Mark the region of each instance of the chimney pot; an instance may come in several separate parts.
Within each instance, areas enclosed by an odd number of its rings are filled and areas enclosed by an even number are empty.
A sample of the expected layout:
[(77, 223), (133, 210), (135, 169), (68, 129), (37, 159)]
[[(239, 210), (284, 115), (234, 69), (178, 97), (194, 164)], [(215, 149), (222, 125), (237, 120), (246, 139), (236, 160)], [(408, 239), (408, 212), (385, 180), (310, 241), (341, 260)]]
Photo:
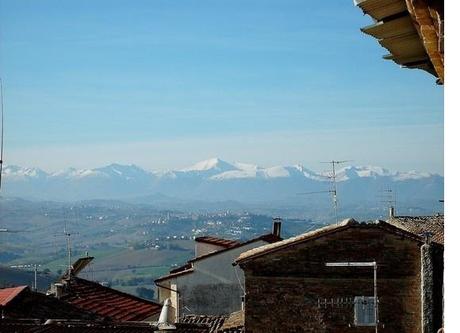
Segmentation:
[(274, 218), (273, 221), (273, 229), (272, 234), (278, 237), (282, 236), (281, 235), (281, 229), (282, 219), (280, 218)]
[(389, 216), (390, 218), (394, 218), (395, 216), (395, 208), (392, 206), (390, 206), (389, 211)]

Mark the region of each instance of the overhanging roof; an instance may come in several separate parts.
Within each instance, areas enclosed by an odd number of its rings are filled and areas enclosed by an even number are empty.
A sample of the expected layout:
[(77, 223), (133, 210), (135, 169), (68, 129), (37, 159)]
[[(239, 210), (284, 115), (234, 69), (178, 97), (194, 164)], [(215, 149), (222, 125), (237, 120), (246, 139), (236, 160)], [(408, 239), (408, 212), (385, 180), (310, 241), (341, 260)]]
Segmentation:
[(387, 60), (391, 60), (405, 68), (415, 68), (424, 70), (438, 78), (439, 83), (443, 83), (444, 79), (443, 50), (443, 0), (431, 1), (438, 4), (435, 8), (430, 7), (426, 1), (402, 0), (354, 0), (355, 5), (359, 7), (374, 20), (374, 24), (364, 27), (361, 31), (377, 39), (381, 46), (387, 49), (391, 53), (382, 57)]

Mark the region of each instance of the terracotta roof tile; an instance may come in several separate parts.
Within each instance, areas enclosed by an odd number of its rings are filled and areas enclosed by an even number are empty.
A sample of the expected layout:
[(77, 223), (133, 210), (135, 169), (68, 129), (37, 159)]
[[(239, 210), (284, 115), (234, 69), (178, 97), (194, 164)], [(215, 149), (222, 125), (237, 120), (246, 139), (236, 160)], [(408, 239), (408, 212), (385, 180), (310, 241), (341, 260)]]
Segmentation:
[(243, 333), (244, 331), (244, 311), (240, 310), (241, 311), (234, 312), (230, 314), (230, 315), (225, 321), (218, 331), (218, 333)]
[(283, 239), (271, 233), (270, 234), (266, 234), (249, 240), (244, 242), (236, 242), (236, 244), (232, 246), (218, 250), (196, 257), (190, 260), (184, 265), (170, 271), (170, 273), (155, 280), (155, 282), (159, 282), (173, 278), (179, 276), (194, 272), (192, 263), (197, 261), (202, 260), (215, 255), (247, 245), (254, 242), (262, 240), (270, 244), (277, 242)]
[(353, 223), (358, 223), (352, 219), (346, 219), (340, 223), (326, 226), (303, 234), (280, 241), (262, 246), (257, 248), (252, 249), (241, 254), (235, 261), (238, 262), (245, 260), (251, 257), (260, 255), (289, 246), (302, 242), (306, 240), (321, 236), (321, 235), (346, 228)]
[(25, 318), (44, 319), (56, 318), (65, 319), (80, 319), (91, 320), (102, 319), (102, 318), (93, 313), (79, 308), (73, 305), (58, 299), (52, 296), (48, 296), (41, 293), (32, 291), (26, 287), (11, 300), (6, 305), (2, 305), (4, 314), (6, 318), (21, 319)]
[(261, 235), (261, 236), (254, 238), (244, 242), (239, 243), (231, 247), (230, 247), (205, 254), (198, 257), (192, 258), (194, 259), (189, 260), (190, 263), (193, 262), (207, 258), (227, 251), (247, 245), (258, 241), (262, 240), (270, 244), (278, 242), (282, 240), (283, 239), (279, 237), (270, 233), (270, 234)]
[(159, 304), (146, 300), (103, 286), (98, 283), (75, 277), (70, 280), (66, 288), (66, 291), (62, 299), (80, 308), (97, 314), (104, 317), (107, 317), (115, 321), (142, 321), (160, 312), (162, 307)]
[(25, 290), (28, 289), (28, 286), (21, 286), (17, 287), (0, 289), (0, 306), (5, 306), (17, 296)]
[(182, 323), (195, 324), (199, 324), (206, 325), (207, 327), (207, 333), (217, 333), (219, 329), (227, 318), (229, 316), (222, 315), (222, 316), (200, 315), (187, 315), (180, 319), (181, 324)]
[(0, 320), (0, 332), (5, 333), (63, 333), (61, 332), (71, 333), (151, 333), (155, 331), (148, 323), (99, 323), (92, 321), (76, 321), (72, 320), (66, 321), (59, 320), (49, 323), (44, 323), (30, 320), (28, 321), (18, 321)]
[(414, 234), (420, 236), (427, 232), (432, 233), (432, 241), (440, 244), (444, 244), (444, 215), (436, 215), (432, 216), (398, 216), (391, 218), (387, 222), (390, 224), (405, 230)]
[(270, 253), (278, 250), (321, 237), (328, 234), (355, 227), (380, 228), (403, 236), (421, 243), (424, 240), (419, 235), (384, 221), (379, 221), (367, 223), (360, 223), (353, 219), (346, 219), (339, 223), (326, 226), (300, 235), (281, 241), (252, 249), (241, 254), (235, 261), (236, 265), (244, 261)]

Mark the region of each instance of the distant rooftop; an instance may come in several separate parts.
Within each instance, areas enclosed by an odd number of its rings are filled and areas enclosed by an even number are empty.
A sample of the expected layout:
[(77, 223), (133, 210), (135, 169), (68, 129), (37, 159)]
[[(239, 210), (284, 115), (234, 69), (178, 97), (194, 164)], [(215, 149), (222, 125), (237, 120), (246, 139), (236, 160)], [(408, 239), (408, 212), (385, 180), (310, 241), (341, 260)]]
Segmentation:
[(79, 308), (95, 313), (100, 316), (109, 318), (115, 321), (140, 321), (145, 320), (161, 312), (161, 305), (154, 302), (139, 298), (108, 287), (103, 286), (99, 283), (83, 279), (76, 277), (71, 278), (66, 287), (65, 292), (61, 299), (74, 305)]
[(208, 258), (213, 256), (218, 255), (223, 253), (261, 240), (271, 244), (272, 243), (282, 240), (282, 238), (275, 235), (271, 233), (269, 233), (249, 240), (244, 242), (226, 240), (214, 237), (207, 236), (203, 237), (199, 237), (194, 240), (200, 242), (204, 239), (206, 243), (210, 238), (213, 243), (215, 239), (227, 244), (224, 248), (190, 259), (187, 263), (181, 266), (170, 271), (170, 273), (156, 279), (155, 282), (159, 282), (167, 280), (175, 277), (180, 276), (194, 272), (193, 265), (194, 262)]
[(212, 236), (204, 236), (195, 238), (196, 243), (197, 242), (206, 243), (223, 247), (228, 248), (238, 245), (241, 242), (234, 240), (232, 240), (224, 239)]
[[(77, 320), (64, 320), (48, 320), (44, 322), (35, 320), (0, 320), (0, 332), (5, 333), (61, 333), (63, 332), (70, 333), (151, 333), (155, 331), (153, 327), (147, 323), (107, 323), (91, 321)], [(184, 333), (178, 330), (172, 332)]]
[(28, 288), (27, 286), (19, 286), (17, 287), (0, 289), (0, 306), (5, 306), (11, 301), (18, 295)]
[(395, 226), (420, 236), (422, 236), (428, 232), (431, 236), (432, 241), (440, 244), (444, 244), (444, 215), (438, 214), (439, 215), (427, 216), (397, 216), (390, 218), (387, 222)]
[(64, 319), (74, 319), (95, 320), (103, 318), (93, 313), (81, 309), (71, 304), (65, 302), (54, 297), (37, 292), (31, 291), (26, 285), (14, 288), (0, 289), (0, 305), (4, 317), (10, 319), (24, 319), (22, 318), (45, 319), (55, 318)]

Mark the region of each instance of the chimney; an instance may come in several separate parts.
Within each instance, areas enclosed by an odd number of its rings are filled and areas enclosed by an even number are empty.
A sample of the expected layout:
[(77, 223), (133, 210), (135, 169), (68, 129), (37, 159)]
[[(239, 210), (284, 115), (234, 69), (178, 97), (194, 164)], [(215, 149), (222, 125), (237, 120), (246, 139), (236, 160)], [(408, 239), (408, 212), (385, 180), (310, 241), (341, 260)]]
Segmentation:
[(167, 298), (164, 302), (159, 318), (158, 323), (158, 328), (160, 331), (175, 330), (175, 325), (173, 324), (175, 320), (174, 315), (174, 309), (171, 302), (170, 298)]
[(55, 297), (58, 299), (60, 299), (62, 297), (63, 293), (64, 285), (61, 283), (55, 283), (54, 286)]
[(282, 219), (280, 218), (273, 218), (273, 229), (272, 234), (278, 237), (281, 237), (281, 227)]
[(390, 218), (394, 218), (395, 216), (395, 210), (394, 206), (390, 206), (389, 211), (389, 216)]

